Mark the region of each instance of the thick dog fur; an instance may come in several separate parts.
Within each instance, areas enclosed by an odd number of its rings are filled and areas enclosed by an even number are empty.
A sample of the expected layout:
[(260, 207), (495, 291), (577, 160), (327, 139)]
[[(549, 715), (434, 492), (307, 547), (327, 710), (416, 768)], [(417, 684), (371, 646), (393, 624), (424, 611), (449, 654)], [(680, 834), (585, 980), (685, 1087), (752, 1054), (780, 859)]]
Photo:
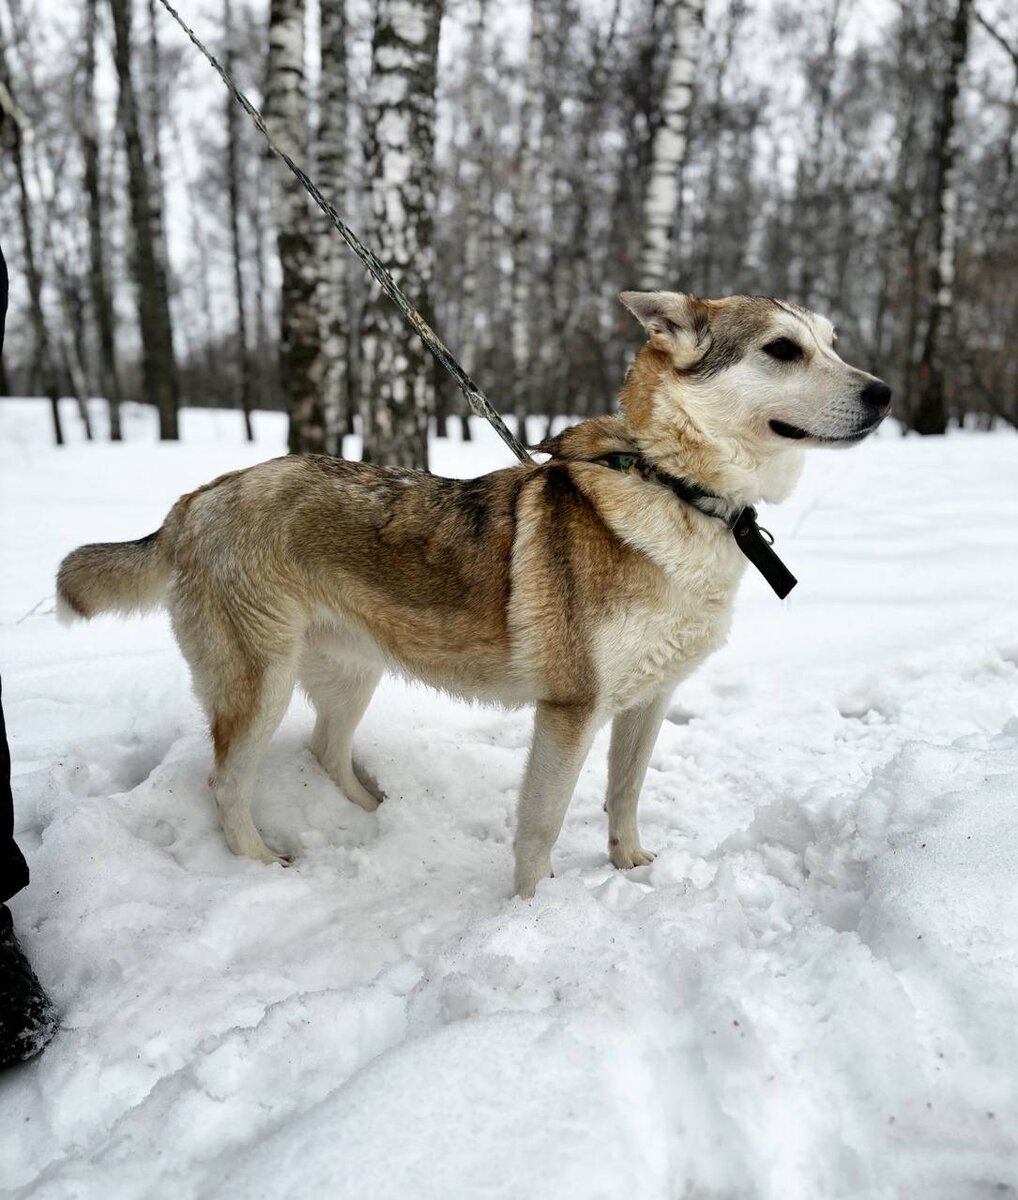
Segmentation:
[(85, 546), (68, 555), (58, 573), (58, 598), (64, 616), (137, 611), (165, 602), (209, 719), (216, 763), (211, 785), (227, 841), (235, 852), (268, 862), (281, 860), (264, 843), (250, 816), (250, 794), (259, 759), (299, 682), (318, 711), (311, 748), (347, 798), (371, 811), (379, 800), (354, 773), (352, 735), (384, 670), (392, 670), (461, 696), (512, 706), (536, 704), (534, 736), (519, 799), (515, 887), (525, 897), (551, 872), (550, 856), (584, 758), (598, 725), (612, 719), (607, 803), (610, 859), (620, 869), (650, 862), (637, 830), (637, 802), (649, 758), (672, 689), (724, 641), (744, 560), (725, 524), (685, 504), (658, 481), (591, 461), (615, 451), (638, 454), (662, 471), (685, 477), (739, 505), (784, 498), (796, 481), (805, 444), (858, 441), (878, 425), (888, 408), (889, 389), (837, 357), (827, 320), (783, 302), (745, 296), (706, 302), (672, 293), (623, 293), (650, 336), (626, 377), (619, 414), (586, 421), (541, 446), (550, 459), (464, 481), (316, 456), (286, 457), (223, 476), (179, 500), (158, 532), (136, 542)]

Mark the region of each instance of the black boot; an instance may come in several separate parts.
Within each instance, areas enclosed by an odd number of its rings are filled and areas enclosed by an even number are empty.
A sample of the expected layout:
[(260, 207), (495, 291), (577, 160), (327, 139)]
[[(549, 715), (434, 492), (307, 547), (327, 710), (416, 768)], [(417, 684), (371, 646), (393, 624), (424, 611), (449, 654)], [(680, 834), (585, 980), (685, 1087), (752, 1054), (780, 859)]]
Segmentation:
[(0, 1068), (27, 1060), (42, 1050), (56, 1032), (57, 1020), (55, 1011), (28, 962), (14, 933), (10, 912), (6, 906), (0, 904)]

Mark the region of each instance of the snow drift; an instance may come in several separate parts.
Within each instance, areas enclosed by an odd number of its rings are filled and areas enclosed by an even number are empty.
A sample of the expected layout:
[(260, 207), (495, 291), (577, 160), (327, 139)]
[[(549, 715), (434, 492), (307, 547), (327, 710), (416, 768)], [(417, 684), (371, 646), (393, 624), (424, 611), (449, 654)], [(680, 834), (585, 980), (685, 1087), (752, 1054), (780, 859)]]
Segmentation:
[[(389, 680), (368, 711), (355, 752), (389, 797), (375, 815), (347, 804), (307, 754), (311, 712), (296, 701), (269, 751), (255, 814), (272, 842), (296, 852), (291, 870), (240, 861), (226, 850), (204, 786), (211, 752), (164, 616), (59, 629), (49, 611), (58, 559), (80, 541), (130, 539), (154, 528), (177, 495), (218, 473), (280, 452), (280, 418), (260, 417), (258, 446), (242, 446), (237, 413), (185, 413), (182, 446), (151, 445), (146, 414), (128, 409), (128, 444), (48, 448), (43, 409), (7, 401), (0, 405), (2, 675), (14, 760), (18, 829), (34, 881), (11, 905), (25, 944), (64, 1017), (61, 1033), (42, 1057), (0, 1080), (0, 1184), (12, 1198), (386, 1197), (575, 1197), (971, 1200), (1018, 1191), (1018, 808), (1015, 438), (1003, 435), (901, 441), (890, 431), (849, 454), (816, 453), (795, 499), (765, 517), (802, 584), (785, 606), (747, 575), (730, 645), (677, 693), (648, 774), (642, 809), (644, 843), (660, 852), (653, 866), (619, 874), (607, 864), (603, 812), (606, 737), (594, 744), (555, 854), (556, 874), (529, 903), (510, 898), (513, 801), (529, 738), (529, 715), (468, 707)], [(435, 443), (435, 469), (465, 475), (505, 464), (499, 444), (483, 429), (474, 444)]]

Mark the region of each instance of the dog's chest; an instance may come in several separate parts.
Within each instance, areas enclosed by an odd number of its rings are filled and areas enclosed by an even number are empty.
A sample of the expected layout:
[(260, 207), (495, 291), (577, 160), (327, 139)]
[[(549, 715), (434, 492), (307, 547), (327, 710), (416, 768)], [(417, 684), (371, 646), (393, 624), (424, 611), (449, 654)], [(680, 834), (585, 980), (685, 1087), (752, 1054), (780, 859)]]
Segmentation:
[(608, 616), (599, 631), (595, 654), (603, 695), (609, 707), (618, 712), (665, 686), (674, 685), (726, 641), (734, 597), (746, 563), (727, 530), (722, 528), (718, 537), (711, 529), (704, 537), (683, 542), (681, 554), (662, 552), (658, 561), (663, 586), (652, 602), (636, 605)]

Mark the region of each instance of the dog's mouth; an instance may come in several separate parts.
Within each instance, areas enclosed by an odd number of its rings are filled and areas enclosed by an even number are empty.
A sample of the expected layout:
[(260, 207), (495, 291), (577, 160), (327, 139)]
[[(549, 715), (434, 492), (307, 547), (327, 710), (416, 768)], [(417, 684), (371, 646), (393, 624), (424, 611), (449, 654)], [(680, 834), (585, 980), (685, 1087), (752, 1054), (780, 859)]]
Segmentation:
[(782, 437), (793, 440), (799, 440), (808, 438), (812, 436), (809, 432), (796, 426), (784, 422), (779, 420), (770, 420), (770, 427), (772, 431)]
[(774, 419), (769, 422), (770, 429), (779, 436), (791, 440), (800, 440), (809, 439), (819, 443), (832, 444), (846, 444), (860, 441), (870, 434), (881, 422), (882, 417), (848, 435), (840, 436), (832, 436), (815, 433), (789, 423)]

